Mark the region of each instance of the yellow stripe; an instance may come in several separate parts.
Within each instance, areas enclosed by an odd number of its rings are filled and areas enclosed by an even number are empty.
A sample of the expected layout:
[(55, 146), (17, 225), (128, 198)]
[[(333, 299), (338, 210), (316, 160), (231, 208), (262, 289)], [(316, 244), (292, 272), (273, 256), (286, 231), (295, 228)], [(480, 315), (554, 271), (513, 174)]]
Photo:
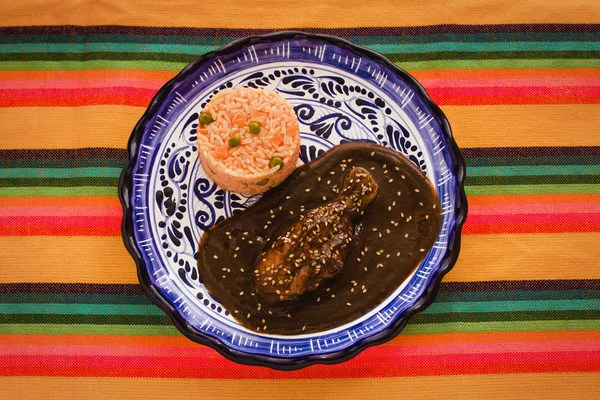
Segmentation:
[(416, 399), (444, 398), (450, 400), (454, 399), (479, 398), (504, 400), (509, 399), (572, 399), (575, 392), (579, 400), (598, 399), (600, 395), (600, 373), (578, 373), (550, 374), (475, 375), (389, 378), (279, 380), (239, 380), (120, 378), (15, 377), (0, 377), (0, 394), (2, 398), (31, 399), (55, 399), (60, 398), (97, 399), (101, 392), (103, 398), (134, 398), (138, 399), (177, 398), (196, 398), (200, 394), (207, 399), (274, 398), (297, 399), (320, 398), (345, 400), (362, 398), (393, 399), (402, 398), (399, 394), (403, 389), (410, 388), (410, 397)]
[[(596, 260), (600, 259), (600, 233), (541, 235), (539, 234), (473, 235), (464, 236), (459, 261), (444, 281), (534, 280), (539, 279), (600, 279), (600, 265)], [(138, 283), (136, 269), (132, 259), (126, 251), (120, 237), (0, 237), (0, 248), (12, 250), (0, 253), (0, 269), (0, 283), (20, 282), (111, 283)]]
[(31, 148), (54, 149), (92, 147), (125, 148), (131, 132), (144, 112), (144, 108), (138, 107), (116, 106), (87, 106), (85, 107), (36, 107), (14, 108), (0, 108), (0, 125), (4, 131), (12, 134), (0, 134), (0, 149), (27, 149)]
[(177, 26), (228, 28), (272, 28), (307, 27), (406, 26), (438, 24), (494, 24), (517, 23), (589, 23), (598, 22), (598, 6), (594, 1), (550, 2), (543, 0), (504, 0), (501, 4), (494, 0), (454, 0), (450, 2), (441, 2), (434, 6), (426, 7), (420, 2), (402, 2), (401, 7), (396, 0), (380, 0), (375, 7), (370, 2), (354, 1), (315, 1), (255, 0), (250, 4), (244, 0), (225, 1), (217, 0), (207, 0), (200, 3), (190, 0), (178, 2), (177, 10), (186, 10), (176, 13), (170, 3), (158, 0), (146, 1), (138, 0), (128, 1), (126, 6), (119, 0), (106, 0), (99, 2), (54, 1), (50, 3), (46, 0), (30, 0), (26, 2), (3, 2), (0, 12), (3, 25), (100, 25)]
[(480, 281), (503, 280), (572, 279), (600, 279), (600, 265), (597, 261), (600, 256), (600, 248), (597, 244), (600, 240), (600, 233), (566, 233), (564, 234), (513, 234), (491, 235), (468, 235), (463, 237), (460, 255), (457, 263), (451, 272), (445, 277), (445, 281)]
[[(448, 106), (442, 108), (449, 120), (459, 146), (464, 147), (503, 147), (507, 145), (514, 146), (579, 146), (600, 145), (600, 135), (590, 134), (597, 131), (599, 122), (594, 116), (600, 115), (600, 105), (521, 105), (517, 106)], [(124, 148), (135, 125), (144, 112), (144, 108), (121, 106), (89, 106), (72, 108), (64, 107), (0, 108), (0, 126), (11, 135), (0, 135), (0, 149), (4, 149), (101, 147)], [(21, 140), (15, 138), (28, 138)]]
[(600, 145), (600, 135), (590, 134), (597, 131), (600, 121), (596, 116), (600, 115), (600, 105), (580, 105), (505, 105), (483, 106), (446, 106), (442, 108), (450, 123), (454, 135), (459, 147), (552, 146), (595, 146)]

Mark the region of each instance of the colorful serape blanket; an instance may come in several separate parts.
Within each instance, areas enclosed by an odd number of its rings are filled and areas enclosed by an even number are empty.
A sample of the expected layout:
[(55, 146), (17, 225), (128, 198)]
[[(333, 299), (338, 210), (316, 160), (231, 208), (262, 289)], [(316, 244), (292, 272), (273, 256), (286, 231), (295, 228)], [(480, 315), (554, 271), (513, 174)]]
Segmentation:
[[(30, 0), (0, 4), (0, 399), (67, 398), (248, 398), (433, 398), (456, 399), (471, 398), (600, 399), (600, 3), (592, 1), (550, 2), (459, 1), (416, 5), (387, 2), (371, 6), (352, 1), (316, 2), (255, 1), (172, 3), (110, 0), (95, 2)], [(459, 262), (445, 279), (434, 305), (413, 318), (402, 334), (386, 344), (370, 348), (348, 362), (333, 366), (316, 365), (292, 373), (239, 365), (183, 337), (140, 290), (133, 261), (124, 248), (120, 234), (122, 213), (117, 196), (118, 177), (126, 161), (126, 140), (156, 91), (195, 57), (244, 36), (295, 29), (340, 36), (381, 53), (417, 78), (447, 116), (466, 160), (469, 209)]]

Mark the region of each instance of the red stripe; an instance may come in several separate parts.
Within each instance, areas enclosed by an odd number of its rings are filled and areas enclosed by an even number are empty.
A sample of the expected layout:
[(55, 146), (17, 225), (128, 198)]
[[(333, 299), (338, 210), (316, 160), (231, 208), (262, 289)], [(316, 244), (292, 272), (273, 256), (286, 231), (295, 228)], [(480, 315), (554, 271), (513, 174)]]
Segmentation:
[(119, 216), (0, 216), (0, 227), (36, 226), (53, 227), (83, 227), (106, 226), (119, 226), (123, 217)]
[[(600, 232), (600, 214), (591, 214), (574, 213), (570, 214), (478, 215), (469, 215), (462, 232), (467, 235), (472, 234), (530, 233)], [(99, 216), (71, 217), (35, 216), (37, 217), (0, 217), (0, 236), (121, 236), (121, 216), (107, 217)]]
[[(498, 87), (426, 87), (427, 91), (438, 105), (491, 105), (514, 104), (596, 104), (600, 103), (600, 86), (564, 86), (558, 87), (518, 86), (512, 87), (500, 86)], [(151, 99), (156, 93), (156, 88), (126, 87), (88, 87), (75, 89), (48, 88), (22, 89), (0, 89), (0, 107), (65, 106), (78, 106), (107, 104), (146, 107)]]
[(436, 87), (426, 88), (428, 93), (438, 105), (491, 105), (514, 104), (600, 104), (600, 87), (594, 86), (561, 87), (555, 88), (532, 86), (504, 87)]
[(282, 372), (269, 369), (244, 366), (233, 363), (212, 352), (213, 357), (127, 357), (75, 356), (3, 356), (0, 362), (2, 375), (67, 376), (121, 376), (228, 379), (327, 379), (438, 375), (555, 372), (600, 372), (600, 354), (596, 352), (501, 353), (483, 354), (453, 354), (418, 356), (401, 356), (385, 347), (369, 349), (359, 356), (347, 362), (334, 366), (319, 365), (292, 372)]
[(152, 98), (156, 93), (156, 89), (147, 89), (131, 87), (112, 87), (108, 88), (57, 89), (53, 88), (20, 90), (6, 89), (0, 91), (0, 107), (27, 107), (46, 106), (50, 107), (63, 106), (67, 106), (108, 105), (118, 105), (146, 107)]

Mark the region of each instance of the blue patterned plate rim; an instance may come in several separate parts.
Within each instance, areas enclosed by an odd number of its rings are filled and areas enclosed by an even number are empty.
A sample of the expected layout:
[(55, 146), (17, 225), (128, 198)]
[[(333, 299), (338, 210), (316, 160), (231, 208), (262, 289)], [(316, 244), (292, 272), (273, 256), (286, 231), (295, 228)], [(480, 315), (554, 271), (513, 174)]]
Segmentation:
[[(122, 235), (125, 246), (135, 261), (140, 284), (149, 298), (167, 314), (180, 332), (193, 341), (209, 346), (233, 361), (244, 364), (265, 366), (282, 370), (291, 370), (305, 367), (316, 363), (331, 364), (338, 363), (352, 358), (367, 347), (385, 342), (396, 336), (405, 326), (412, 316), (428, 307), (436, 296), (442, 277), (453, 267), (459, 255), (461, 230), (467, 214), (467, 203), (464, 188), (465, 167), (463, 158), (452, 136), (448, 121), (443, 113), (427, 94), (424, 88), (411, 76), (380, 54), (365, 48), (358, 46), (338, 37), (292, 31), (286, 31), (266, 35), (249, 37), (237, 40), (219, 49), (202, 55), (190, 63), (176, 76), (164, 85), (153, 98), (148, 108), (135, 127), (128, 141), (128, 150), (129, 160), (122, 172), (119, 184), (119, 197), (123, 208)], [(355, 341), (350, 338), (354, 345), (341, 350), (312, 354), (300, 357), (272, 356), (268, 354), (250, 353), (236, 349), (214, 335), (210, 335), (195, 328), (182, 315), (172, 301), (164, 296), (150, 276), (147, 265), (134, 232), (135, 228), (131, 198), (133, 192), (134, 178), (133, 174), (137, 164), (142, 140), (159, 109), (176, 88), (179, 82), (189, 78), (191, 74), (217, 57), (251, 47), (260, 43), (283, 40), (311, 40), (333, 45), (351, 52), (386, 68), (414, 92), (429, 110), (439, 127), (445, 144), (444, 154), (448, 156), (451, 162), (453, 176), (456, 182), (456, 198), (454, 198), (454, 223), (452, 231), (448, 232), (447, 248), (421, 295), (405, 310), (386, 321), (385, 328), (377, 333)]]

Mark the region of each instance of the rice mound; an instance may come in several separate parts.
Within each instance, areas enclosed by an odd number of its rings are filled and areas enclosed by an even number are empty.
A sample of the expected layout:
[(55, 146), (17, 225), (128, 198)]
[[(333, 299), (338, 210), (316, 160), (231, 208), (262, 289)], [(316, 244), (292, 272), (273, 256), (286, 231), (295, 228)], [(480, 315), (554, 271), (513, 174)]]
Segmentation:
[[(210, 124), (198, 126), (198, 145), (201, 164), (206, 174), (221, 187), (227, 190), (249, 195), (261, 193), (280, 183), (295, 169), (300, 149), (299, 123), (291, 105), (276, 92), (264, 89), (245, 88), (223, 89), (216, 94), (204, 108), (202, 112), (208, 112), (213, 120)], [(250, 122), (259, 122), (261, 131), (257, 134), (251, 134), (248, 126)], [(283, 161), (283, 166), (268, 167), (272, 157), (280, 157)], [(235, 135), (239, 136), (241, 143), (236, 147), (229, 147), (229, 139)]]

